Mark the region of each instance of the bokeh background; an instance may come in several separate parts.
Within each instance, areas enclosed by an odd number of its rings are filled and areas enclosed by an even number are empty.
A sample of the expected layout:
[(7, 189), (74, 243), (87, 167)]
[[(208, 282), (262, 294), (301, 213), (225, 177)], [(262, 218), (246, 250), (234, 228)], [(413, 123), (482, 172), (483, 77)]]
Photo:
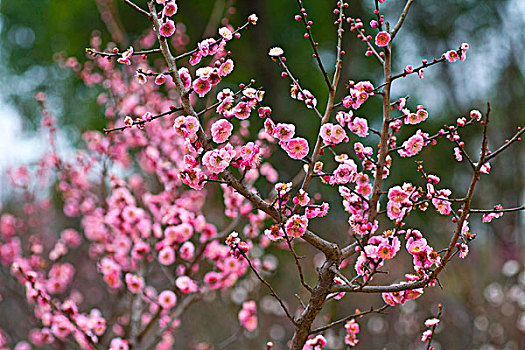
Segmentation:
[[(73, 56), (85, 62), (85, 50), (94, 31), (100, 32), (104, 43), (111, 41), (124, 50), (148, 29), (149, 23), (119, 0), (70, 1), (60, 0), (0, 0), (0, 196), (3, 208), (17, 210), (20, 198), (10, 185), (7, 169), (18, 164), (36, 162), (46, 140), (37, 131), (41, 114), (34, 94), (42, 90), (48, 97), (48, 106), (58, 118), (59, 151), (66, 155), (82, 145), (81, 132), (106, 126), (104, 114), (95, 100), (102, 91), (97, 87), (86, 87), (75, 72), (59, 65), (57, 58)], [(433, 131), (474, 109), (485, 111), (488, 100), (492, 108), (489, 146), (497, 147), (520, 126), (525, 124), (525, 2), (521, 0), (416, 1), (396, 41), (393, 62), (394, 72), (400, 72), (406, 64), (418, 65), (422, 58), (430, 59), (467, 41), (470, 45), (467, 61), (450, 65), (439, 65), (425, 71), (425, 78), (410, 77), (394, 83), (393, 98), (410, 95), (409, 106), (424, 105), (432, 117), (424, 128)], [(373, 315), (362, 320), (359, 349), (397, 349), (420, 348), (419, 336), (424, 329), (423, 321), (436, 312), (438, 303), (445, 307), (436, 338), (436, 349), (525, 349), (525, 316), (524, 227), (522, 214), (508, 214), (490, 224), (481, 224), (480, 218), (471, 219), (471, 231), (478, 235), (466, 260), (452, 262), (440, 281), (443, 287), (430, 290), (419, 300), (388, 311), (386, 315)], [(265, 102), (273, 108), (275, 119), (297, 123), (299, 133), (311, 139), (319, 126), (314, 114), (289, 96), (289, 81), (280, 78), (280, 70), (266, 55), (271, 46), (283, 46), (290, 66), (303, 86), (314, 92), (324, 90), (324, 82), (311, 56), (311, 49), (303, 36), (304, 27), (292, 18), (298, 11), (295, 1), (267, 0), (200, 0), (179, 2), (178, 29), (190, 50), (196, 41), (214, 35), (224, 13), (234, 26), (243, 23), (248, 14), (257, 13), (261, 21), (229, 46), (237, 67), (228, 82), (233, 84), (253, 79), (266, 90)], [(241, 301), (267, 294), (266, 290), (248, 280), (233, 290), (194, 308), (180, 337), (184, 349), (190, 337), (232, 349), (255, 349), (271, 339), (282, 350), (292, 331), (269, 295), (262, 298), (258, 333), (239, 332), (236, 316)], [(524, 204), (525, 148), (519, 143), (493, 162), (491, 176), (483, 178), (474, 202), (477, 208), (489, 208), (498, 203), (511, 208)], [(335, 52), (334, 4), (330, 1), (305, 1), (309, 16), (314, 21), (313, 32), (326, 67), (333, 67)], [(381, 70), (376, 60), (364, 56), (365, 48), (353, 33), (347, 32), (344, 41), (346, 53), (342, 80), (370, 80), (376, 85), (380, 84)], [(469, 168), (452, 160), (452, 146), (445, 144), (421, 155), (427, 171), (440, 174), (445, 187), (461, 189), (469, 177)], [(275, 252), (280, 259), (279, 271), (269, 278), (294, 308), (299, 304), (291, 292), (298, 286), (292, 259), (282, 252)], [(356, 295), (327, 305), (327, 313), (334, 317), (380, 304), (380, 297)], [(426, 217), (410, 219), (437, 246), (443, 246), (450, 235), (450, 222)], [(347, 244), (348, 236), (335, 234), (347, 231), (346, 216), (333, 196), (333, 210), (341, 220), (320, 220), (316, 224), (322, 235)], [(14, 338), (25, 337), (19, 325), (30, 317), (23, 310), (7, 322), (5, 316), (17, 306), (16, 301), (3, 300), (0, 304), (0, 326), (11, 332)], [(388, 184), (419, 181), (412, 159), (392, 172)], [(373, 0), (351, 1), (348, 14), (369, 23)], [(357, 113), (368, 118), (370, 124), (377, 126), (380, 119), (380, 103), (370, 102)], [(388, 0), (384, 5), (386, 20), (395, 23), (403, 2)], [(479, 128), (463, 134), (474, 155), (479, 144)], [(279, 172), (281, 180), (289, 180), (297, 171), (297, 164), (286, 164)], [(336, 348), (342, 348), (343, 328), (326, 333)], [(327, 189), (314, 183), (312, 190), (328, 195)], [(300, 245), (299, 251), (306, 255), (313, 252)], [(323, 106), (326, 97), (318, 93), (319, 105)], [(315, 258), (304, 263), (312, 270)], [(314, 273), (306, 277), (313, 281)]]

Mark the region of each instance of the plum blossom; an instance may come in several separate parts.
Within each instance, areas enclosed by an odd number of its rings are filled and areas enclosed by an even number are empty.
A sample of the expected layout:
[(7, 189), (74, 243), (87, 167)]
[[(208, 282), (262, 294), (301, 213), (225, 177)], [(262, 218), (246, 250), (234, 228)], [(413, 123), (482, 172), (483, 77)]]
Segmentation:
[(349, 125), (350, 131), (360, 137), (366, 137), (368, 134), (368, 125), (367, 120), (363, 118), (355, 117), (351, 123)]
[(218, 70), (218, 74), (220, 77), (224, 77), (228, 75), (233, 71), (234, 67), (234, 63), (232, 59), (227, 59), (226, 61), (222, 63)]
[(482, 222), (485, 223), (491, 222), (494, 219), (503, 216), (503, 212), (502, 211), (498, 212), (497, 210), (502, 210), (503, 208), (503, 206), (499, 204), (497, 205), (495, 205), (494, 208), (496, 211), (488, 213), (483, 214), (482, 218)]
[(166, 78), (164, 74), (158, 74), (155, 79), (155, 84), (158, 85), (162, 85), (166, 82)]
[(277, 57), (283, 55), (284, 53), (283, 49), (279, 47), (274, 47), (269, 50), (269, 56), (273, 57)]
[(307, 192), (306, 192), (302, 189), (300, 189), (298, 194), (293, 199), (293, 203), (297, 205), (304, 206), (308, 205), (310, 199)]
[(376, 45), (380, 47), (384, 47), (388, 45), (391, 40), (390, 34), (384, 31), (377, 33), (375, 40)]
[(183, 137), (188, 137), (196, 134), (200, 127), (200, 123), (195, 117), (191, 116), (180, 116), (175, 119), (173, 127), (175, 129), (176, 133)]
[(422, 130), (418, 130), (415, 135), (411, 136), (408, 140), (404, 142), (402, 146), (403, 148), (397, 151), (401, 157), (410, 157), (415, 155), (419, 153), (422, 149), (428, 142), (428, 134), (420, 131)]
[(320, 134), (322, 138), (324, 143), (327, 145), (340, 143), (348, 139), (345, 130), (339, 125), (335, 125), (331, 123), (325, 123), (321, 128)]
[(160, 28), (160, 35), (164, 37), (170, 37), (174, 34), (176, 27), (175, 29), (175, 25), (173, 21), (168, 19)]
[(136, 294), (137, 293), (141, 292), (143, 289), (145, 284), (144, 279), (142, 276), (134, 275), (136, 274), (126, 273), (125, 278), (126, 284), (129, 291)]
[(257, 318), (257, 314), (256, 305), (255, 301), (247, 301), (243, 303), (242, 308), (239, 313), (238, 316), (239, 321), (243, 327), (247, 329), (248, 331), (253, 332), (257, 327), (258, 322)]
[(296, 159), (302, 159), (308, 155), (309, 149), (308, 143), (306, 139), (299, 137), (291, 139), (286, 143), (286, 144), (284, 148), (287, 153), (291, 158)]
[(197, 292), (198, 288), (198, 287), (197, 283), (187, 276), (181, 276), (176, 279), (175, 284), (178, 289), (184, 294), (189, 294)]
[(308, 225), (308, 220), (305, 216), (301, 216), (296, 214), (289, 218), (285, 224), (285, 230), (288, 235), (295, 238), (300, 237), (305, 233)]
[(281, 240), (284, 236), (284, 232), (282, 230), (279, 225), (275, 224), (273, 225), (271, 225), (270, 228), (265, 230), (264, 233), (271, 241), (277, 241)]
[(164, 15), (170, 17), (176, 14), (178, 10), (178, 7), (175, 1), (170, 1), (166, 3), (163, 10)]
[(233, 38), (233, 34), (231, 30), (229, 28), (225, 27), (222, 27), (218, 29), (218, 31), (219, 35), (227, 41), (231, 40)]
[(128, 65), (131, 65), (131, 61), (130, 60), (133, 55), (134, 50), (132, 46), (130, 46), (121, 56), (121, 57), (117, 59), (117, 62)]
[(314, 337), (307, 340), (304, 345), (303, 350), (317, 350), (322, 349), (322, 347), (326, 346), (327, 342), (327, 341), (324, 336), (320, 335), (318, 335)]
[(444, 56), (447, 60), (447, 61), (451, 63), (456, 62), (459, 58), (459, 57), (458, 53), (454, 50), (448, 50), (444, 55)]
[(176, 296), (174, 292), (170, 290), (164, 290), (159, 294), (158, 298), (158, 302), (161, 307), (165, 309), (170, 309), (176, 305), (177, 300)]
[(228, 140), (228, 139), (231, 135), (233, 128), (233, 124), (228, 121), (224, 119), (220, 119), (213, 123), (212, 127), (211, 128), (211, 132), (213, 141), (217, 143), (222, 143)]
[(436, 194), (436, 197), (432, 198), (432, 203), (438, 212), (442, 215), (449, 215), (451, 212), (451, 205), (450, 201), (447, 200), (450, 195), (452, 192), (448, 189), (441, 189), (443, 190), (439, 190)]
[(228, 143), (224, 148), (211, 150), (205, 153), (202, 160), (203, 164), (207, 169), (213, 173), (217, 174), (223, 172), (229, 165), (235, 155), (235, 152), (232, 146)]
[(278, 123), (275, 127), (272, 135), (281, 141), (288, 141), (292, 139), (295, 134), (295, 124)]

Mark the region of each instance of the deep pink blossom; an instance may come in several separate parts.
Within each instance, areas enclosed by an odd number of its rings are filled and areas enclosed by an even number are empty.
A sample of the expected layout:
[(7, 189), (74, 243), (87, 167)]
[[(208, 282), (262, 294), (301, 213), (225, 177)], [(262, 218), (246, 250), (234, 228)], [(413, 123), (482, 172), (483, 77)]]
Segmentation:
[(288, 141), (286, 144), (284, 148), (287, 153), (291, 158), (296, 159), (302, 159), (308, 155), (309, 149), (308, 143), (306, 139), (298, 137), (299, 138), (294, 138)]
[(376, 45), (380, 47), (384, 47), (388, 45), (391, 39), (390, 35), (386, 32), (384, 31), (377, 33), (375, 40)]
[(167, 20), (160, 28), (160, 35), (162, 35), (164, 37), (170, 37), (174, 34), (175, 30), (175, 25), (173, 21), (171, 20)]
[(217, 143), (222, 143), (228, 140), (228, 139), (231, 135), (233, 128), (233, 124), (232, 124), (228, 121), (224, 119), (220, 119), (212, 124), (211, 131), (213, 141)]

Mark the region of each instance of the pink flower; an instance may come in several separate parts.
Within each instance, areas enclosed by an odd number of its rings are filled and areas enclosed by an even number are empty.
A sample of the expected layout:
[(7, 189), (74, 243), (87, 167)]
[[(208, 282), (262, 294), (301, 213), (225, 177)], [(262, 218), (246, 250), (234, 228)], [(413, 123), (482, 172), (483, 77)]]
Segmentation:
[(320, 335), (318, 335), (313, 338), (307, 340), (304, 347), (303, 346), (303, 350), (315, 350), (320, 349), (325, 346), (326, 346), (327, 342), (327, 341), (324, 336)]
[(431, 338), (433, 333), (432, 330), (427, 330), (422, 334), (421, 341), (424, 342), (429, 341)]
[(392, 202), (402, 203), (406, 202), (409, 196), (409, 192), (408, 194), (401, 186), (395, 186), (391, 188), (390, 188), (388, 192), (388, 196), (389, 200), (394, 201)]
[(170, 37), (174, 34), (175, 30), (175, 26), (173, 21), (171, 20), (167, 20), (160, 28), (160, 35), (164, 37)]
[(178, 289), (184, 294), (187, 294), (194, 293), (198, 290), (198, 286), (197, 283), (187, 276), (181, 276), (176, 279), (175, 284)]
[(193, 84), (193, 88), (196, 93), (201, 97), (205, 96), (211, 89), (212, 87), (211, 80), (206, 77), (200, 77), (194, 81)]
[[(503, 212), (490, 212), (492, 213), (487, 213), (482, 216), (482, 222), (485, 223), (491, 222), (494, 219), (503, 216)], [(503, 209), (502, 205), (497, 205), (493, 207), (496, 210), (501, 210)]]
[(228, 139), (231, 135), (233, 128), (233, 124), (232, 124), (228, 121), (224, 119), (221, 119), (212, 124), (211, 131), (213, 141), (217, 143), (222, 143), (228, 140)]
[[(177, 5), (174, 1), (169, 1), (171, 2), (166, 3), (164, 8), (163, 11), (164, 15), (170, 17), (176, 14), (178, 10), (178, 6)], [(170, 34), (169, 36), (171, 36)]]
[(224, 77), (228, 75), (232, 72), (234, 68), (234, 64), (233, 60), (229, 59), (222, 63), (221, 66), (219, 68), (218, 73), (220, 77)]
[(275, 127), (273, 135), (271, 135), (275, 137), (281, 141), (288, 141), (292, 139), (295, 134), (295, 125), (292, 124), (278, 123)]
[(251, 110), (252, 108), (250, 104), (246, 102), (239, 102), (231, 111), (232, 115), (238, 118), (239, 119), (244, 120), (250, 117)]
[(309, 149), (308, 143), (306, 139), (298, 137), (299, 138), (294, 138), (288, 141), (284, 148), (287, 153), (291, 158), (296, 159), (301, 159), (308, 155)]
[(348, 334), (358, 334), (360, 330), (359, 325), (353, 318), (352, 320), (348, 321), (344, 326)]
[(257, 327), (257, 316), (256, 305), (255, 301), (248, 301), (243, 303), (242, 310), (239, 311), (238, 318), (240, 323), (244, 327), (250, 332), (254, 331)]
[(166, 309), (170, 309), (176, 305), (177, 300), (176, 296), (174, 292), (170, 290), (164, 290), (159, 294), (158, 298), (158, 302), (162, 308)]
[(158, 259), (160, 264), (167, 266), (173, 264), (175, 261), (175, 253), (172, 247), (168, 246), (166, 246), (160, 250), (158, 254)]
[(352, 159), (348, 159), (339, 165), (334, 171), (334, 175), (330, 179), (329, 183), (332, 185), (337, 184), (346, 184), (350, 182), (354, 182), (356, 177), (357, 171), (357, 166)]
[(349, 126), (350, 131), (351, 131), (360, 137), (366, 137), (368, 134), (368, 127), (367, 120), (363, 118), (355, 117), (354, 119)]
[(460, 162), (464, 159), (463, 158), (461, 150), (459, 147), (455, 147), (454, 150), (454, 154), (457, 161)]
[(163, 85), (166, 81), (166, 77), (162, 74), (160, 74), (156, 76), (155, 80), (155, 84), (158, 85)]
[(482, 117), (482, 115), (480, 111), (478, 110), (471, 110), (470, 113), (470, 117), (475, 120), (478, 121), (480, 121)]
[(432, 203), (438, 212), (442, 215), (449, 215), (451, 212), (451, 205), (450, 201), (446, 200), (450, 195), (451, 191), (447, 189), (442, 189), (444, 190), (439, 190), (436, 196), (440, 198), (432, 198)]
[(407, 240), (406, 247), (406, 249), (412, 254), (419, 254), (425, 252), (428, 246), (427, 243), (426, 239), (422, 238), (415, 240), (411, 237)]
[(339, 125), (335, 125), (331, 123), (325, 123), (321, 128), (321, 136), (323, 140), (326, 145), (333, 144), (337, 144), (344, 141), (345, 139), (348, 140), (346, 133), (343, 128)]
[(464, 259), (464, 258), (468, 255), (469, 251), (468, 245), (464, 243), (461, 243), (459, 246), (459, 254), (460, 258)]
[(225, 39), (224, 40), (228, 41), (232, 39), (233, 35), (232, 31), (228, 28), (226, 27), (222, 27), (218, 29), (218, 32), (221, 37)]
[(426, 327), (432, 327), (436, 325), (440, 322), (440, 320), (436, 318), (430, 318), (432, 319), (427, 319), (424, 324), (425, 324)]
[(448, 62), (452, 63), (458, 60), (460, 58), (455, 50), (449, 50), (451, 51), (447, 51), (444, 55)]
[(305, 216), (301, 216), (296, 214), (294, 215), (288, 219), (285, 225), (285, 230), (288, 235), (296, 238), (302, 236), (305, 232), (307, 228), (308, 224), (308, 220)]
[(192, 237), (193, 233), (193, 228), (190, 224), (186, 223), (182, 223), (175, 226), (169, 226), (165, 229), (164, 233), (165, 237), (169, 244), (176, 243), (182, 243), (188, 240)]
[(284, 232), (282, 230), (279, 226), (280, 225), (273, 225), (269, 227), (271, 228), (265, 230), (264, 233), (269, 239), (273, 241), (277, 241), (281, 240), (284, 236)]
[(181, 246), (179, 250), (179, 257), (185, 260), (191, 260), (194, 256), (195, 251), (195, 247), (193, 243), (189, 241), (185, 241)]
[(377, 33), (375, 40), (376, 45), (380, 47), (384, 47), (388, 45), (391, 39), (390, 35), (386, 32), (384, 31)]
[(200, 126), (199, 121), (195, 117), (191, 116), (180, 116), (175, 119), (173, 127), (180, 136), (186, 137), (191, 136), (196, 134)]
[(297, 205), (304, 206), (308, 205), (310, 199), (307, 192), (306, 192), (302, 189), (300, 189), (299, 192), (296, 197), (293, 198), (293, 203)]
[(182, 67), (178, 70), (179, 76), (181, 79), (185, 89), (188, 90), (191, 85), (191, 83), (192, 79), (188, 69), (186, 67)]
[(348, 112), (339, 111), (336, 115), (336, 119), (341, 126), (344, 127), (346, 124), (351, 122), (353, 117), (353, 113), (352, 111)]
[(403, 157), (410, 157), (415, 155), (419, 153), (423, 147), (427, 144), (426, 138), (428, 138), (428, 134), (420, 132), (422, 130), (418, 130), (415, 135), (411, 137), (406, 141), (402, 144), (403, 149), (401, 149), (397, 152)]
[(110, 344), (109, 350), (128, 350), (129, 348), (129, 343), (127, 340), (123, 340), (123, 339), (119, 337), (117, 338), (113, 338)]
[(255, 168), (259, 165), (261, 157), (260, 156), (260, 148), (256, 144), (252, 142), (248, 142), (246, 145), (242, 146), (240, 150), (237, 152), (237, 156), (241, 158), (240, 165), (249, 168)]
[(204, 154), (202, 162), (210, 171), (216, 174), (223, 172), (229, 165), (236, 153), (233, 148), (230, 144), (226, 144), (226, 146), (222, 148), (209, 151)]
[(144, 279), (142, 276), (135, 275), (130, 273), (125, 274), (125, 279), (128, 290), (133, 293), (138, 293), (142, 291), (144, 287), (145, 284)]
[(121, 57), (117, 59), (117, 62), (128, 65), (132, 64), (130, 60), (132, 56), (134, 51), (132, 46), (129, 48), (123, 53)]

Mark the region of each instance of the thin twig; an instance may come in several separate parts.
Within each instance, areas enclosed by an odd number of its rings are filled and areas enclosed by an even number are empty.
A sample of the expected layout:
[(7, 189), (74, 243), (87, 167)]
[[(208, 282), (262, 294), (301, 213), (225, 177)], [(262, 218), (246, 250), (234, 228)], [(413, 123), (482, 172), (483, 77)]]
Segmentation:
[(146, 120), (142, 119), (138, 120), (134, 120), (132, 124), (129, 126), (124, 126), (107, 129), (105, 127), (102, 131), (106, 134), (116, 131), (118, 131), (131, 128), (133, 126), (143, 125), (149, 122), (168, 115), (174, 114), (174, 113), (182, 111), (182, 108), (178, 107), (180, 108), (175, 108), (170, 110), (151, 117), (151, 119)]
[(471, 209), (470, 208), (469, 213), (498, 213), (513, 212), (518, 211), (525, 210), (525, 204), (524, 206), (509, 208), (495, 209), (497, 208), (491, 209)]
[(295, 320), (291, 315), (283, 301), (277, 294), (273, 288), (259, 273), (252, 264), (250, 260), (243, 251), (241, 254), (248, 263), (251, 269), (259, 280), (270, 290), (270, 294), (278, 301), (281, 307), (294, 326), (298, 326)]
[(506, 142), (499, 148), (495, 151), (491, 153), (486, 157), (485, 158), (485, 162), (487, 162), (498, 155), (502, 152), (507, 148), (511, 146), (514, 142), (519, 141), (521, 136), (525, 131), (525, 126), (520, 128), (520, 129), (511, 139)]
[(373, 313), (381, 313), (389, 307), (390, 305), (386, 304), (385, 305), (377, 309), (371, 309), (365, 312), (358, 312), (354, 314), (350, 315), (347, 316), (339, 320), (332, 322), (329, 324), (315, 329), (311, 331), (310, 330), (310, 334), (315, 334), (323, 332), (326, 330), (338, 325), (342, 324), (346, 322), (351, 319)]
[(302, 0), (296, 0), (299, 6), (301, 14), (301, 17), (305, 26), (309, 41), (313, 49), (317, 64), (323, 75), (325, 81), (330, 92), (333, 88), (332, 83), (331, 83), (327, 73), (322, 63), (317, 47), (318, 44), (314, 41), (313, 35), (311, 31), (310, 25), (308, 25), (307, 17), (305, 16), (306, 12), (303, 12), (304, 6)]
[(145, 16), (150, 20), (151, 20), (151, 14), (147, 11), (143, 9), (130, 0), (121, 0), (123, 1), (134, 9), (141, 14)]

